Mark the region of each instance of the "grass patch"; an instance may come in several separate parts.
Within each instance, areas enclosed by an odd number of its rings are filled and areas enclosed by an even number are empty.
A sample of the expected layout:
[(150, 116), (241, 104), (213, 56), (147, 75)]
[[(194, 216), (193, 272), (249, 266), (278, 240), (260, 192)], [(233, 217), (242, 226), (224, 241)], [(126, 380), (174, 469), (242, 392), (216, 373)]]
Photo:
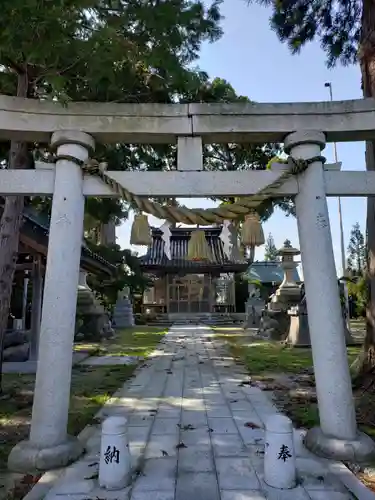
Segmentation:
[[(243, 332), (235, 331), (226, 333), (215, 328), (217, 338), (227, 343), (233, 356), (244, 364), (253, 382), (259, 382), (267, 388), (272, 390), (275, 396), (275, 402), (294, 422), (297, 427), (311, 428), (319, 423), (319, 415), (315, 392), (315, 380), (312, 369), (313, 368), (312, 353), (310, 348), (296, 348), (284, 345), (277, 342), (264, 341), (260, 339), (250, 338)], [(347, 348), (348, 361), (350, 365), (359, 353), (361, 346), (352, 346)], [(375, 435), (374, 428), (370, 435)]]
[(164, 335), (166, 331), (165, 329), (159, 327), (145, 326), (136, 326), (134, 327), (118, 331), (115, 338), (104, 340), (100, 343), (92, 342), (94, 343), (81, 342), (76, 344), (76, 349), (83, 351), (96, 349), (97, 355), (128, 356), (141, 356), (145, 357), (150, 355)]
[[(97, 412), (120, 386), (131, 376), (137, 365), (99, 366), (78, 365), (73, 367), (68, 425), (68, 432), (73, 435), (77, 435), (87, 425), (91, 423), (94, 416)], [(12, 447), (18, 442), (28, 436), (33, 398), (35, 375), (31, 374), (3, 374), (3, 386), (5, 397), (0, 400), (0, 471), (5, 470), (8, 455)], [(92, 349), (96, 348), (98, 353), (120, 356), (127, 355), (134, 355), (147, 357), (154, 349), (165, 333), (163, 329), (140, 326), (118, 332), (117, 337), (106, 341), (103, 348), (101, 344), (78, 344)], [(83, 346), (80, 350), (88, 350)]]
[[(228, 343), (234, 357), (240, 359), (246, 366), (251, 375), (259, 375), (270, 372), (283, 372), (291, 374), (299, 373), (305, 369), (309, 369), (313, 366), (311, 348), (296, 348), (284, 345), (279, 343), (259, 340), (248, 342), (244, 333), (233, 333), (231, 334), (218, 334), (216, 337)], [(349, 364), (353, 361), (360, 352), (360, 347), (353, 346), (347, 348)]]

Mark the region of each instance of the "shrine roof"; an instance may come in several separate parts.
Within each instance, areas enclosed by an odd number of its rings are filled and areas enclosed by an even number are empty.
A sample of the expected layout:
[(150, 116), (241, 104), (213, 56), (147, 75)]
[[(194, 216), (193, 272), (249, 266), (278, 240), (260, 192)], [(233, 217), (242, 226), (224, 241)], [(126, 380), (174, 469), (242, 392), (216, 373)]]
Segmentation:
[[(284, 277), (284, 272), (279, 262), (275, 261), (256, 261), (251, 264), (248, 268), (245, 274), (252, 280), (257, 280), (263, 283), (272, 283), (279, 284), (283, 281)], [(293, 273), (293, 278), (297, 283), (302, 282), (297, 269), (295, 269)]]
[[(23, 215), (24, 223), (21, 227), (21, 233), (43, 246), (47, 248), (48, 247), (49, 225), (49, 219), (46, 215), (39, 213), (33, 208), (29, 206), (25, 206)], [(94, 273), (100, 271), (104, 271), (109, 275), (113, 274), (115, 270), (115, 266), (108, 262), (100, 255), (91, 251), (83, 239), (82, 245), (81, 258), (81, 267), (86, 271)]]
[(229, 260), (224, 251), (223, 243), (219, 237), (221, 232), (221, 227), (199, 228), (204, 229), (207, 242), (211, 250), (213, 258), (212, 262), (200, 262), (187, 260), (188, 244), (192, 232), (196, 228), (171, 228), (170, 246), (171, 248), (171, 259), (169, 260), (164, 252), (164, 242), (162, 239), (162, 230), (155, 228), (152, 229), (152, 242), (146, 254), (140, 257), (140, 264), (143, 269), (153, 270), (158, 269), (173, 271), (184, 270), (197, 270), (206, 271), (215, 270), (221, 272), (240, 272), (246, 270), (248, 265), (245, 259), (233, 260)]

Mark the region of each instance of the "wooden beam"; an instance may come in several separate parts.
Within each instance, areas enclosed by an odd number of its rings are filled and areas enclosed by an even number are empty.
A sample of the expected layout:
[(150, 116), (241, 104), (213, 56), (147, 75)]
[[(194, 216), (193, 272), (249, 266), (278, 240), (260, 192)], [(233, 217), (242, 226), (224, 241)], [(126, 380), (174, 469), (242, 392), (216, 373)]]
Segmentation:
[[(16, 266), (16, 271), (29, 271), (33, 270), (33, 266), (34, 266), (33, 262), (28, 262), (30, 263), (17, 263)], [(45, 269), (45, 266), (42, 262), (41, 265), (41, 269)]]
[(40, 256), (35, 258), (33, 265), (32, 282), (31, 326), (30, 349), (29, 359), (33, 360), (37, 360), (38, 352), (42, 308), (43, 288), (43, 271), (42, 260)]
[[(202, 171), (194, 172), (175, 171), (165, 172), (131, 172), (109, 171), (108, 174), (133, 193), (139, 196), (150, 197), (187, 197), (198, 198), (218, 196), (250, 196), (275, 180), (280, 174), (281, 170), (275, 169), (271, 171), (255, 171), (215, 172)], [(21, 194), (49, 196), (53, 194), (55, 173), (53, 169), (39, 169), (35, 170), (0, 170), (0, 196)], [(354, 197), (375, 195), (375, 172), (359, 171), (336, 171), (337, 165), (327, 166), (325, 173), (327, 196), (350, 196)], [(85, 176), (84, 187), (84, 196), (112, 197), (113, 193), (110, 188), (97, 178)], [(295, 196), (298, 192), (298, 178), (293, 177), (276, 191), (275, 196)]]
[(39, 244), (21, 233), (20, 236), (20, 242), (26, 246), (34, 250), (39, 254), (44, 255), (42, 256), (47, 256), (47, 247), (43, 247), (45, 246)]
[(28, 262), (30, 263), (17, 263), (16, 266), (16, 271), (31, 271), (33, 268), (33, 262)]

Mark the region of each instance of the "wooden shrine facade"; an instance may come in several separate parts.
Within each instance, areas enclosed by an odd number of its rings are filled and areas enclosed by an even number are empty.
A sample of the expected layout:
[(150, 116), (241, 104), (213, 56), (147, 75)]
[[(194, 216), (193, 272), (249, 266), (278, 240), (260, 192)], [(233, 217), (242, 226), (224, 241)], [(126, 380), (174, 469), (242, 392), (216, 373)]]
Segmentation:
[(181, 314), (194, 314), (220, 312), (235, 312), (235, 290), (234, 273), (246, 271), (248, 263), (243, 259), (230, 261), (224, 251), (223, 244), (220, 238), (221, 227), (213, 227), (205, 229), (206, 239), (211, 251), (212, 261), (187, 261), (188, 243), (193, 229), (183, 228), (171, 228), (170, 247), (171, 260), (167, 258), (162, 233), (159, 229), (152, 229), (152, 242), (146, 255), (140, 257), (140, 262), (143, 272), (151, 274), (155, 277), (153, 288), (146, 291), (143, 297), (144, 310), (148, 310), (156, 313)]

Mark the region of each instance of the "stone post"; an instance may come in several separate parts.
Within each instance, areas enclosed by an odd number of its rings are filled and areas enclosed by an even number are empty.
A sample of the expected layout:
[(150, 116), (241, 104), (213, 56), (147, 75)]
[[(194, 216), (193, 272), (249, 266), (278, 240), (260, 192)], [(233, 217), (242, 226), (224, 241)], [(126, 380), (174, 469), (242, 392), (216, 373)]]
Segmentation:
[(84, 200), (83, 189), (83, 176), (79, 163), (87, 158), (94, 145), (94, 140), (88, 134), (77, 131), (59, 131), (52, 134), (51, 144), (58, 155), (72, 157), (58, 160), (56, 164), (55, 182), (49, 236), (47, 263), (42, 312), (38, 367), (36, 377), (31, 427), (29, 440), (20, 443), (11, 451), (8, 462), (9, 468), (16, 471), (45, 470), (63, 466), (77, 458), (84, 451), (77, 438), (68, 436), (67, 429), (72, 363), (72, 353), (75, 325), (77, 293), (83, 231)]
[[(344, 334), (344, 327), (340, 304), (325, 189), (323, 165), (321, 161), (315, 161), (298, 177), (299, 193), (295, 200), (307, 304), (315, 376), (320, 418), (320, 427), (309, 430), (306, 437), (305, 444), (310, 450), (320, 455), (341, 460), (358, 461), (369, 458), (375, 450), (374, 442), (366, 435), (358, 432), (356, 422), (353, 397)], [(320, 155), (325, 145), (325, 137), (322, 132), (312, 131), (292, 132), (284, 141), (285, 151), (296, 159), (309, 159)]]

